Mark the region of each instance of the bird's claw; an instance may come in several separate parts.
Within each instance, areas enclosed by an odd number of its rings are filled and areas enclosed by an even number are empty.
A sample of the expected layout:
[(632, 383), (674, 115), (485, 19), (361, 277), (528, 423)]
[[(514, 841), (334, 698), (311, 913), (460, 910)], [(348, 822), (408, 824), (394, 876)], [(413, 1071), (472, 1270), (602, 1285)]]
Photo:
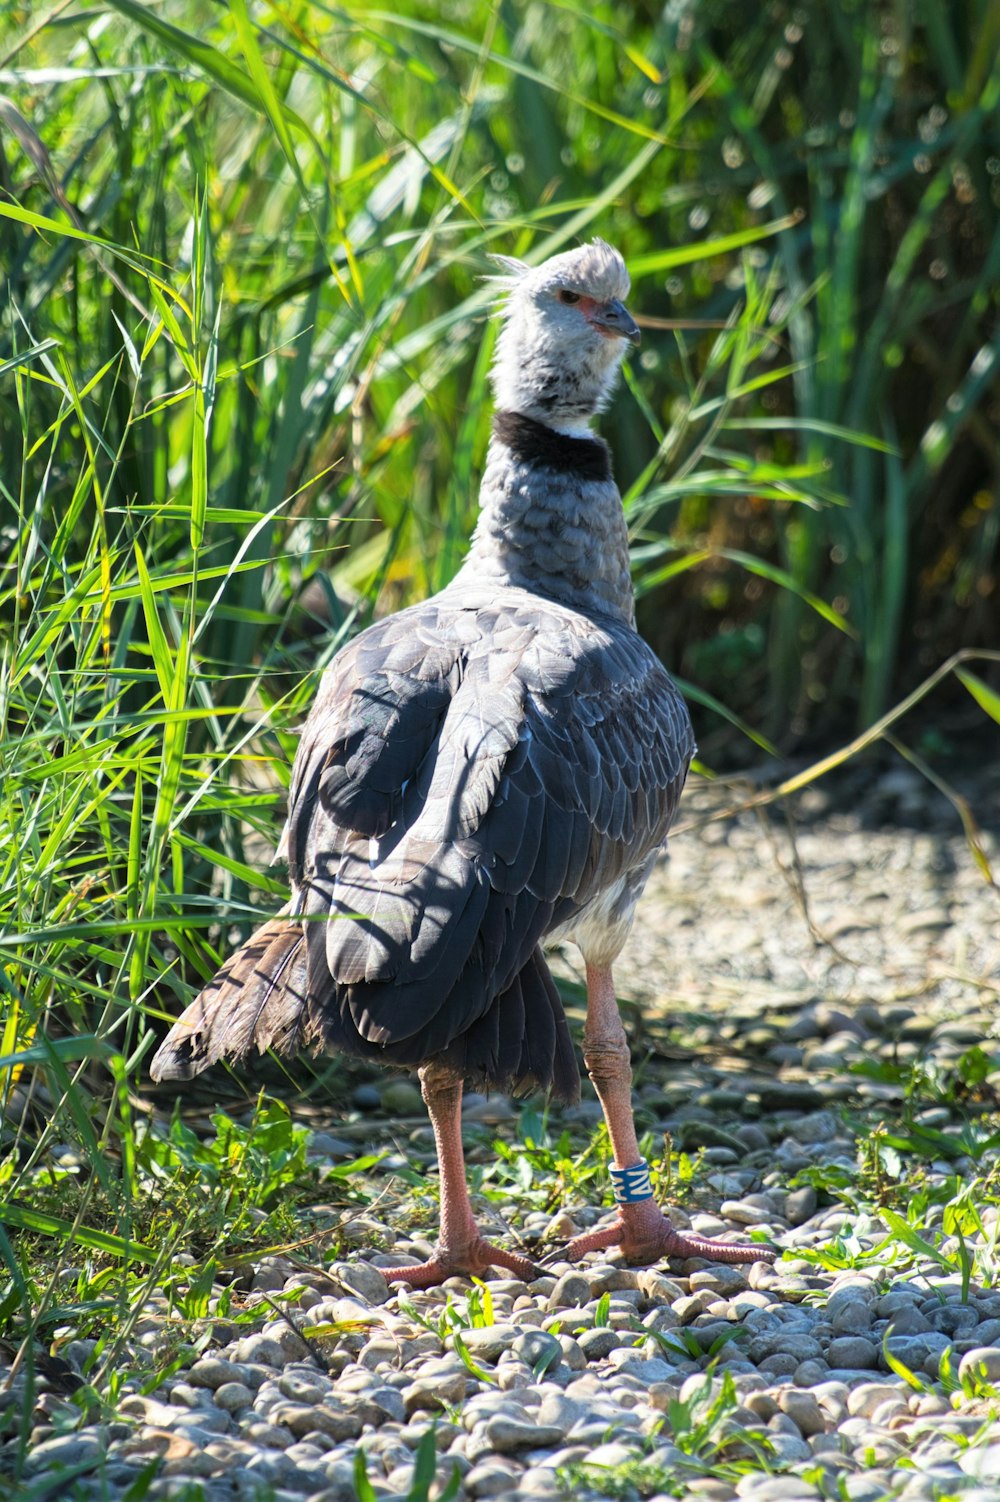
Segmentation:
[(445, 1247), (440, 1245), (432, 1257), (425, 1262), (399, 1268), (385, 1269), (385, 1276), (390, 1283), (406, 1283), (417, 1290), (439, 1285), (452, 1276), (466, 1276), (483, 1277), (492, 1267), (500, 1268), (512, 1275), (525, 1281), (532, 1281), (542, 1273), (543, 1269), (523, 1255), (496, 1247), (480, 1235), (460, 1247)]
[(773, 1262), (779, 1254), (776, 1249), (761, 1243), (727, 1243), (677, 1230), (650, 1199), (634, 1205), (624, 1206), (613, 1224), (573, 1238), (559, 1254), (561, 1260), (576, 1261), (591, 1252), (617, 1246), (629, 1265), (647, 1266), (666, 1258), (686, 1259), (696, 1257), (724, 1264), (746, 1264), (758, 1261)]

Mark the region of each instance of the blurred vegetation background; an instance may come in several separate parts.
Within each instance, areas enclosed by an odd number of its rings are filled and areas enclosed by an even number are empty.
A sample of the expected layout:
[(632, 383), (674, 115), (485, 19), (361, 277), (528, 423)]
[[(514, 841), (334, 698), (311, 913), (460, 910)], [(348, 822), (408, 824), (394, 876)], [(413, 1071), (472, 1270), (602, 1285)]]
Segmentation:
[[(826, 747), (863, 729), (959, 650), (997, 647), (1000, 532), (997, 284), (1000, 267), (1000, 12), (992, 0), (673, 0), (668, 4), (401, 0), (390, 10), (348, 3), (166, 0), (14, 0), (0, 15), (0, 1108), (22, 1124), (5, 1169), (7, 1224), (56, 1236), (80, 1230), (31, 1198), (47, 1135), (75, 1133), (95, 1163), (116, 1157), (90, 1186), (126, 1237), (140, 1212), (129, 1087), (153, 1043), (148, 1016), (177, 1013), (260, 901), (276, 906), (283, 886), (267, 869), (295, 735), (325, 660), (366, 620), (445, 585), (463, 556), (489, 431), (490, 251), (537, 259), (598, 233), (626, 255), (645, 338), (602, 430), (611, 442), (633, 532), (641, 627), (694, 699), (704, 758), (715, 766)], [(1000, 716), (996, 660), (941, 682), (934, 703), (988, 724)], [(26, 1273), (0, 1230), (15, 1298), (30, 1303)]]

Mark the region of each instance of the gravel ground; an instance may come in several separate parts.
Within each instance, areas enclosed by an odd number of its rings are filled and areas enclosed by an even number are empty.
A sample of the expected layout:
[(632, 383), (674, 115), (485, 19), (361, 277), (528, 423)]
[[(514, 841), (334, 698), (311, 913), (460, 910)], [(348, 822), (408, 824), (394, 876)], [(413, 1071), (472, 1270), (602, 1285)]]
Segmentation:
[[(986, 1248), (964, 1299), (955, 1240), (912, 1259), (899, 1242), (869, 1258), (892, 1226), (836, 1201), (809, 1177), (857, 1172), (857, 1132), (899, 1121), (906, 1065), (940, 1081), (971, 1046), (981, 1045), (987, 1061), (967, 1095), (942, 1089), (917, 1105), (918, 1124), (949, 1139), (923, 1166), (926, 1186), (988, 1173), (998, 1152), (966, 1153), (962, 1124), (995, 1108), (1000, 1062), (994, 1024), (1000, 984), (1000, 902), (971, 859), (950, 806), (905, 768), (804, 796), (795, 827), (750, 813), (708, 822), (732, 795), (701, 783), (686, 797), (683, 828), (651, 884), (619, 976), (637, 1056), (636, 1095), (646, 1125), (703, 1154), (696, 1186), (674, 1218), (706, 1234), (762, 1229), (787, 1253), (774, 1267), (730, 1268), (696, 1261), (641, 1271), (607, 1260), (573, 1268), (556, 1260), (532, 1283), (492, 1281), (493, 1324), (477, 1324), (468, 1282), (401, 1297), (386, 1284), (385, 1271), (426, 1250), (380, 1201), (341, 1230), (352, 1251), (333, 1263), (263, 1255), (254, 1267), (245, 1303), (261, 1305), (257, 1327), (217, 1321), (201, 1354), (148, 1393), (142, 1368), (171, 1338), (165, 1297), (154, 1294), (134, 1334), (136, 1369), (126, 1374), (116, 1410), (67, 1433), (65, 1399), (44, 1395), (32, 1439), (28, 1485), (35, 1499), (79, 1497), (118, 1497), (155, 1461), (146, 1497), (351, 1501), (359, 1446), (377, 1497), (406, 1497), (414, 1486), (421, 1439), (435, 1429), (438, 1489), (457, 1471), (461, 1496), (581, 1496), (783, 1499), (1000, 1499), (1000, 1397), (1000, 1292), (985, 1283), (1000, 1210), (988, 1204), (969, 1248)], [(314, 1158), (335, 1160), (389, 1141), (412, 1164), (430, 1160), (426, 1125), (398, 1120), (414, 1095), (408, 1082), (358, 1086), (351, 1110), (312, 1139)], [(472, 1096), (467, 1118), (515, 1140), (517, 1106)], [(604, 1214), (571, 1194), (554, 1230), (565, 1235)], [(997, 771), (988, 769), (974, 791), (979, 818), (999, 805)], [(802, 1255), (839, 1237), (847, 1266), (830, 1271)], [(524, 1241), (550, 1224), (551, 1215), (529, 1212), (520, 1223)], [(568, 1120), (590, 1122), (596, 1103), (587, 1096)], [(78, 1341), (60, 1354), (80, 1367), (88, 1345)], [(997, 830), (985, 833), (988, 856), (997, 864)], [(336, 1327), (305, 1342), (297, 1328)], [(280, 1314), (276, 1293), (299, 1290)], [(913, 1375), (893, 1371), (886, 1350)]]

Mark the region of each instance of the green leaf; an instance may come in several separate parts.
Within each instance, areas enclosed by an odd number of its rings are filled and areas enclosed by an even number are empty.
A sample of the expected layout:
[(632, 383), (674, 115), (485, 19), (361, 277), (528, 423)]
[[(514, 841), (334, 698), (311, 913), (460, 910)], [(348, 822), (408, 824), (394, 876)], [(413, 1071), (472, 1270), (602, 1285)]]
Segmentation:
[(377, 1502), (377, 1495), (368, 1476), (367, 1463), (364, 1449), (359, 1446), (356, 1450), (353, 1471), (353, 1478), (355, 1494), (358, 1502)]
[(746, 419), (731, 418), (724, 421), (723, 427), (732, 430), (745, 430), (772, 429), (813, 432), (825, 436), (833, 437), (858, 446), (889, 454), (899, 453), (893, 445), (870, 434), (809, 416), (799, 417), (761, 417)]
[(630, 257), (629, 272), (632, 279), (636, 281), (647, 275), (656, 274), (698, 261), (731, 253), (733, 250), (757, 243), (797, 224), (801, 218), (801, 214), (793, 213), (765, 224), (718, 236), (710, 240)]
[(498, 1379), (495, 1374), (489, 1372), (475, 1362), (461, 1335), (457, 1331), (452, 1334), (453, 1347), (465, 1366), (477, 1379), (491, 1385), (496, 1385)]
[(163, 1253), (117, 1235), (63, 1219), (54, 1215), (7, 1201), (0, 1204), (0, 1220), (19, 1229), (37, 1234), (58, 1237), (79, 1246), (119, 1257), (125, 1261), (135, 1261), (149, 1265), (155, 1264)]
[[(227, 58), (219, 49), (163, 19), (154, 9), (138, 0), (108, 0), (112, 6), (162, 42), (200, 72), (208, 76), (229, 93), (257, 111), (266, 114), (267, 108), (256, 83)], [(292, 124), (305, 135), (311, 137), (312, 133), (304, 121), (286, 105), (280, 105), (280, 113), (284, 120)]]
[(435, 1479), (437, 1454), (435, 1429), (432, 1425), (422, 1436), (415, 1452), (413, 1479), (406, 1502), (428, 1502), (430, 1488)]
[(982, 679), (963, 668), (959, 667), (954, 670), (956, 675), (982, 709), (995, 721), (1000, 725), (1000, 694), (992, 690)]
[(881, 1207), (880, 1217), (890, 1230), (892, 1234), (912, 1251), (932, 1260), (945, 1270), (955, 1271), (955, 1262), (946, 1256), (935, 1246), (929, 1242), (897, 1212), (887, 1207)]
[(892, 1327), (891, 1322), (883, 1335), (882, 1342), (882, 1350), (884, 1359), (889, 1369), (904, 1380), (915, 1392), (927, 1392), (927, 1385), (908, 1367), (896, 1356), (892, 1353), (889, 1347), (889, 1339), (892, 1333)]

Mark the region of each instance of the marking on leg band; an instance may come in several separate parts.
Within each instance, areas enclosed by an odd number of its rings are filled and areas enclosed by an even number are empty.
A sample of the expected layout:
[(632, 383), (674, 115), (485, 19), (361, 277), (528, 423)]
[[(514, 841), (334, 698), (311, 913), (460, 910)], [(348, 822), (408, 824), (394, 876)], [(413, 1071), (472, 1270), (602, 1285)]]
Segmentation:
[(617, 1204), (627, 1204), (642, 1201), (653, 1197), (649, 1165), (645, 1160), (640, 1160), (637, 1164), (621, 1169), (611, 1166), (610, 1171), (614, 1199)]

